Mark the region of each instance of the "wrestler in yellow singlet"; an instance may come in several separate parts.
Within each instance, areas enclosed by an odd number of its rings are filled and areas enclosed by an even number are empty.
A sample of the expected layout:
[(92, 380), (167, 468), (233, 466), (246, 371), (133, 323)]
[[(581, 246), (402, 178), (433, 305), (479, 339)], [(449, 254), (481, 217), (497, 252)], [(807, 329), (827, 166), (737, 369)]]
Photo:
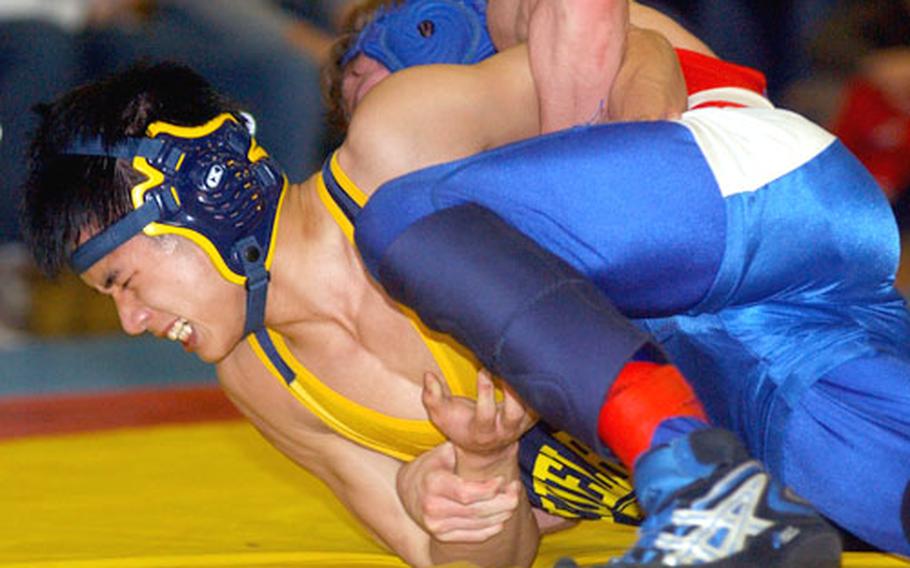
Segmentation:
[[(636, 523), (639, 514), (627, 473), (618, 461), (605, 461), (586, 447), (563, 432), (554, 432), (543, 423), (539, 423), (521, 439), (519, 454), (523, 480), (532, 504), (548, 512), (569, 518), (610, 518), (623, 523)], [(339, 434), (357, 443), (400, 460), (408, 461), (443, 442), (445, 437), (427, 420), (414, 420), (392, 417), (355, 403), (329, 388), (295, 358), (280, 335), (268, 331), (279, 355), (293, 371), (294, 379), (289, 382), (285, 380), (254, 335), (247, 337), (253, 349), (272, 374), (281, 381), (304, 406)], [(467, 350), (449, 337), (427, 329), (415, 315), (402, 308), (408, 315), (433, 356), (454, 395), (476, 398), (476, 380), (479, 364)], [(364, 205), (367, 198), (341, 170), (336, 155), (332, 155), (317, 178), (317, 190), (323, 204), (352, 244), (354, 230), (350, 215)]]

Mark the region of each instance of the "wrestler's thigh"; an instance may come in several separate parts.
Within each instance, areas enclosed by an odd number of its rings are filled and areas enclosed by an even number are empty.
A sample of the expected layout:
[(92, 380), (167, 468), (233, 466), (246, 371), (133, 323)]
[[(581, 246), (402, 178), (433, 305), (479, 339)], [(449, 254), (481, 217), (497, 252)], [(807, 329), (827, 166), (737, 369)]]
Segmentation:
[(835, 522), (874, 545), (887, 550), (910, 555), (910, 542), (901, 518), (907, 523), (910, 474), (910, 373), (910, 361), (882, 355), (853, 360), (838, 367), (814, 384), (795, 406), (784, 430), (780, 469), (783, 481)]
[(515, 144), (401, 178), (413, 189), (417, 185), (430, 193), (434, 207), (445, 207), (471, 201), (488, 208), (590, 277), (627, 316), (650, 317), (680, 312), (696, 304), (708, 292), (723, 257), (726, 228), (725, 203), (707, 161), (689, 129), (672, 121), (579, 128)]

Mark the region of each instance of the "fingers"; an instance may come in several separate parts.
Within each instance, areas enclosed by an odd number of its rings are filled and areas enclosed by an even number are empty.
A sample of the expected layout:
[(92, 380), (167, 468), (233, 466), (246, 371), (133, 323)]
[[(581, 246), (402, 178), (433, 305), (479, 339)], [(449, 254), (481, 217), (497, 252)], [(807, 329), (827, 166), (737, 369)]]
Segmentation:
[(477, 405), (475, 411), (475, 419), (476, 427), (480, 429), (491, 429), (495, 428), (495, 421), (497, 413), (497, 404), (495, 398), (495, 386), (489, 373), (485, 370), (480, 370), (477, 376)]
[(448, 385), (437, 377), (433, 372), (426, 372), (424, 375), (424, 397), (438, 403), (444, 399), (449, 393)]
[(437, 540), (444, 542), (469, 543), (476, 543), (483, 542), (502, 532), (505, 524), (499, 523), (486, 528), (474, 530), (467, 530), (459, 529), (441, 533), (436, 535)]
[(506, 389), (502, 401), (497, 401), (496, 385), (489, 372), (482, 370), (477, 374), (477, 392), (476, 399), (453, 395), (445, 381), (431, 373), (425, 373), (422, 400), (431, 421), (438, 430), (463, 451), (487, 454), (505, 449), (519, 437), (534, 420), (515, 392)]
[(428, 526), (433, 522), (438, 530), (447, 529), (457, 526), (463, 528), (476, 528), (487, 525), (493, 522), (502, 522), (495, 519), (499, 515), (512, 513), (518, 505), (519, 500), (517, 495), (512, 491), (497, 493), (493, 498), (466, 504), (460, 503), (437, 496), (426, 500), (423, 505), (423, 516)]
[(424, 376), (424, 387), (422, 393), (422, 401), (431, 416), (435, 413), (438, 413), (446, 401), (447, 396), (449, 392), (448, 386), (433, 373), (427, 372)]
[(469, 409), (464, 407), (456, 397), (452, 396), (448, 386), (444, 380), (440, 380), (435, 374), (427, 372), (424, 376), (424, 386), (422, 394), (422, 401), (432, 423), (448, 438), (457, 443), (461, 430), (469, 419), (468, 416), (473, 415), (473, 408)]
[(508, 430), (523, 430), (526, 423), (530, 423), (530, 418), (524, 405), (515, 392), (507, 385), (503, 385), (503, 391), (504, 395), (503, 399), (502, 422), (504, 427)]
[(432, 495), (461, 506), (467, 507), (475, 504), (494, 499), (503, 491), (503, 478), (499, 476), (479, 481), (467, 481), (453, 473), (447, 473), (434, 476), (428, 480), (425, 491), (427, 495)]
[(491, 499), (475, 502), (467, 505), (442, 498), (427, 499), (422, 510), (426, 528), (435, 538), (447, 542), (477, 542), (485, 540), (501, 531), (504, 523), (512, 517), (519, 503), (518, 493), (521, 487), (516, 481), (508, 485), (505, 491), (501, 492)]

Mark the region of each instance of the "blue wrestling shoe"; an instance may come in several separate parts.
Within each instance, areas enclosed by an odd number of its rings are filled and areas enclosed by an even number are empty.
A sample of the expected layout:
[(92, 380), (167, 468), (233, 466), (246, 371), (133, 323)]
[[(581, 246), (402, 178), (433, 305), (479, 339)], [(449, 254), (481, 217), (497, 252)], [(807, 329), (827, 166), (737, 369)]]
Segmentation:
[[(698, 431), (651, 450), (639, 459), (636, 469), (636, 484), (640, 489), (640, 503), (648, 514), (639, 531), (639, 540), (624, 556), (613, 560), (606, 566), (620, 568), (674, 566), (694, 566), (725, 568), (832, 568), (841, 566), (841, 543), (839, 534), (818, 515), (810, 505), (772, 479), (758, 462), (750, 459), (740, 442), (726, 430), (711, 429)], [(561, 560), (556, 568), (569, 568), (577, 566), (572, 560)]]

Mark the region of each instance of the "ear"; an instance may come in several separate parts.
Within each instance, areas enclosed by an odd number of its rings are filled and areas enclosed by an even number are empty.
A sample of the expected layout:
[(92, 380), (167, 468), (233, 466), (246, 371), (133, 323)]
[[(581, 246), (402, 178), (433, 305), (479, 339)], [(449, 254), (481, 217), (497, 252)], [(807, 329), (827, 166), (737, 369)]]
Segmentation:
[(256, 123), (255, 119), (252, 114), (246, 111), (240, 111), (238, 114), (246, 128), (250, 136), (255, 136), (256, 132)]
[(158, 235), (151, 237), (156, 244), (163, 249), (164, 252), (171, 255), (178, 247), (180, 237), (176, 235), (166, 233), (164, 234)]

